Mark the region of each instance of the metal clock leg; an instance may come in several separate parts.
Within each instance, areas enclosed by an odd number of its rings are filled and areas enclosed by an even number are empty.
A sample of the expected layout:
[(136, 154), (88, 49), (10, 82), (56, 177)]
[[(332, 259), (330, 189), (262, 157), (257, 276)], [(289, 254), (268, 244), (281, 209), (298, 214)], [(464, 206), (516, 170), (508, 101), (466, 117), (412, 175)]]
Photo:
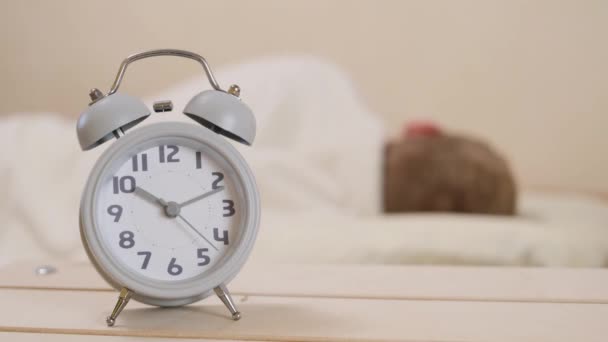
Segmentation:
[(228, 309), (232, 315), (232, 319), (236, 321), (241, 318), (241, 313), (237, 310), (233, 300), (226, 286), (223, 283), (213, 289), (216, 294)]
[(130, 290), (126, 288), (122, 288), (120, 292), (119, 297), (111, 314), (111, 315), (106, 318), (106, 322), (108, 327), (114, 326), (116, 318), (118, 317), (131, 298), (132, 294)]

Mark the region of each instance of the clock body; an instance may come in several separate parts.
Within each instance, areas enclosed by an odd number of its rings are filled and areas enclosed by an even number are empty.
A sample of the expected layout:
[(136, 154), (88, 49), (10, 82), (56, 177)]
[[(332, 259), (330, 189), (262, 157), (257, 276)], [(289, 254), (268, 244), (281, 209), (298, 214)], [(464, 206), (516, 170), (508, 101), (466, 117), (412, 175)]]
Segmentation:
[(135, 129), (119, 139), (104, 152), (92, 170), (82, 196), (80, 210), (80, 233), (87, 253), (100, 274), (116, 289), (127, 288), (132, 291), (134, 299), (149, 304), (163, 306), (185, 305), (208, 296), (216, 286), (227, 283), (235, 276), (247, 259), (256, 238), (260, 216), (260, 201), (254, 177), (246, 162), (234, 147), (219, 135), (204, 127), (191, 124), (172, 122), (154, 124)]

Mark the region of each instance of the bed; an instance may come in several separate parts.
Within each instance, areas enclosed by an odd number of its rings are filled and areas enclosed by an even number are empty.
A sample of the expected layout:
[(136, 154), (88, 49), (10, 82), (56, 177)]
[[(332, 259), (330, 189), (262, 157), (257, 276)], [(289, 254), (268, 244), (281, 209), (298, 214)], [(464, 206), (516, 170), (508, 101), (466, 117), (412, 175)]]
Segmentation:
[[(450, 214), (417, 214), (383, 215), (380, 210), (380, 172), (382, 143), (386, 137), (386, 130), (381, 121), (357, 96), (353, 83), (338, 67), (319, 59), (307, 57), (276, 57), (257, 60), (221, 69), (217, 74), (220, 80), (239, 80), (244, 98), (258, 116), (258, 138), (252, 149), (239, 147), (254, 169), (262, 193), (263, 211), (261, 230), (252, 261), (262, 263), (504, 265), (590, 267), (603, 267), (608, 259), (608, 206), (604, 200), (589, 194), (564, 191), (543, 191), (524, 187), (519, 196), (519, 214), (515, 217)], [(0, 200), (0, 215), (5, 219), (0, 234), (0, 263), (5, 264), (20, 260), (86, 260), (78, 235), (78, 206), (80, 193), (88, 172), (103, 148), (84, 153), (78, 148), (74, 130), (75, 122), (55, 113), (16, 113), (0, 120), (0, 144), (13, 147), (0, 156), (0, 180), (4, 195)], [(188, 80), (145, 98), (148, 104), (160, 99), (170, 99), (178, 109), (202, 86), (201, 78)], [(188, 120), (177, 114), (154, 114), (146, 123), (167, 120)], [(315, 81), (321, 77), (328, 81), (320, 85)]]

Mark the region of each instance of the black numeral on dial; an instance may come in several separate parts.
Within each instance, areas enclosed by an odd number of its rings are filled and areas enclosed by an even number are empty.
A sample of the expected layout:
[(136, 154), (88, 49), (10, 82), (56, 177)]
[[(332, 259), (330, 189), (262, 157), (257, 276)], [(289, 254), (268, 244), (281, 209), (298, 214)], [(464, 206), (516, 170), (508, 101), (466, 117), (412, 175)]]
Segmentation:
[(229, 244), (228, 237), (228, 232), (227, 230), (223, 230), (221, 233), (221, 237), (219, 228), (213, 228), (213, 239), (219, 242), (223, 242), (224, 245), (228, 245)]
[(196, 164), (196, 169), (201, 169), (202, 167), (202, 153), (199, 151), (198, 150), (195, 154)]
[(141, 251), (136, 253), (138, 254), (136, 255), (141, 255), (145, 256), (142, 264), (141, 269), (147, 269), (148, 264), (151, 257), (152, 253), (148, 251)]
[(223, 200), (223, 204), (224, 204), (223, 208), (224, 212), (223, 213), (223, 217), (230, 217), (234, 215), (235, 213), (234, 202), (231, 200)]
[(132, 248), (135, 244), (134, 237), (134, 233), (131, 231), (125, 230), (127, 231), (122, 231), (119, 235), (120, 240), (119, 242), (119, 246), (126, 249)]
[[(179, 147), (175, 145), (160, 145), (159, 148), (159, 162), (162, 163), (168, 162), (170, 163), (177, 162), (181, 161), (175, 156), (179, 151)], [(168, 152), (166, 155), (166, 150), (168, 150)]]
[(211, 260), (209, 256), (204, 253), (207, 253), (208, 252), (208, 248), (201, 248), (197, 249), (197, 257), (202, 260), (198, 263), (198, 266), (204, 266), (209, 264)]
[(140, 155), (134, 155), (132, 158), (132, 168), (133, 172), (138, 172), (141, 167), (141, 171), (148, 171), (148, 163), (147, 154), (144, 153)]
[(167, 271), (170, 275), (176, 276), (182, 273), (183, 271), (183, 267), (180, 265), (176, 263), (176, 258), (172, 258), (168, 266)]
[(212, 183), (212, 190), (218, 189), (221, 186), (220, 183), (224, 178), (224, 174), (220, 172), (212, 172), (212, 176), (216, 178), (215, 179)]
[(115, 194), (119, 194), (120, 192), (127, 193), (131, 193), (135, 191), (136, 185), (136, 181), (134, 177), (132, 176), (126, 176), (120, 177), (114, 176), (113, 179), (113, 193)]
[(119, 222), (120, 219), (122, 215), (123, 210), (122, 206), (118, 205), (110, 205), (107, 210), (108, 214), (112, 216), (114, 216), (114, 222)]

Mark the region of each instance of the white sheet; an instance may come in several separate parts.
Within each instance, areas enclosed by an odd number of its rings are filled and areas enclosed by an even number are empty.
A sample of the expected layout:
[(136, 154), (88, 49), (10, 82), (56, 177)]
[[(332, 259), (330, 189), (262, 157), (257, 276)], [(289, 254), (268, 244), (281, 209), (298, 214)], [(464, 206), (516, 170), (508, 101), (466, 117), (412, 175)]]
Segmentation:
[[(383, 133), (382, 122), (361, 104), (348, 78), (331, 65), (311, 58), (276, 58), (256, 61), (219, 71), (217, 77), (224, 87), (235, 81), (243, 88), (243, 98), (257, 114), (259, 123), (258, 136), (253, 148), (239, 148), (251, 164), (259, 183), (264, 207), (260, 237), (253, 258), (261, 262), (418, 263), (584, 266), (602, 266), (606, 261), (608, 217), (605, 205), (587, 198), (522, 196), (522, 210), (526, 215), (516, 219), (465, 215), (425, 215), (379, 216), (381, 183), (380, 173)], [(79, 150), (74, 129), (75, 121), (68, 121), (50, 113), (18, 113), (0, 122), (0, 142), (4, 149), (0, 157), (0, 185), (5, 194), (0, 199), (0, 215), (5, 220), (0, 230), (0, 264), (22, 259), (48, 260), (53, 259), (85, 259), (78, 232), (78, 206), (81, 189), (92, 164), (106, 146), (84, 153)], [(177, 110), (207, 81), (198, 79), (176, 86), (146, 100), (172, 99)], [(155, 114), (143, 124), (165, 120), (189, 120), (182, 115), (173, 114)]]
[(454, 265), (506, 265), (572, 267), (604, 267), (608, 265), (608, 211), (605, 204), (598, 200), (587, 196), (571, 194), (548, 194), (528, 192), (521, 195), (523, 216), (517, 217), (508, 217), (454, 214), (408, 214), (370, 217), (360, 217), (333, 215), (322, 216), (269, 214), (265, 216), (258, 244), (253, 254), (253, 259), (258, 262), (311, 263), (439, 264)]

